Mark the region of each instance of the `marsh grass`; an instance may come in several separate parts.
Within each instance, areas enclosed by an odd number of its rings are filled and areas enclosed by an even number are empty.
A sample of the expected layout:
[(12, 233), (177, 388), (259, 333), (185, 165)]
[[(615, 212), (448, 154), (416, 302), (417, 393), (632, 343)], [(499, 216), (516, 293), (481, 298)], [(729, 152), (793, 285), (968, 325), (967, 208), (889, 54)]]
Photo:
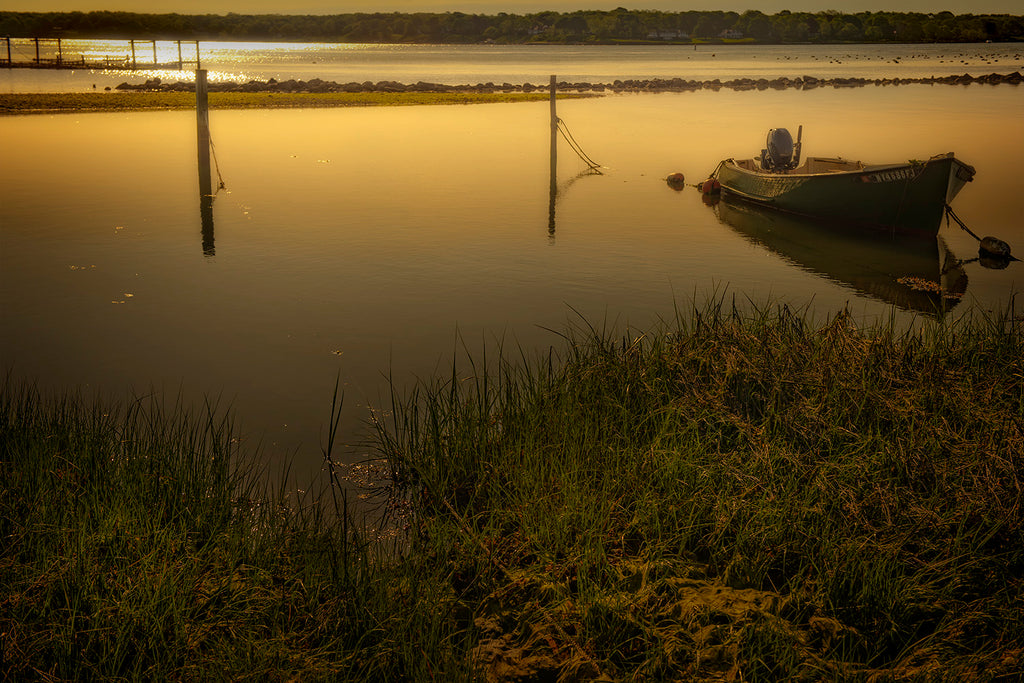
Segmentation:
[(229, 421), (212, 405), (196, 415), (148, 397), (119, 407), (4, 384), (0, 410), (0, 658), (12, 680), (102, 679), (411, 680), (992, 680), (1022, 671), (1024, 543), (1021, 522), (1021, 459), (1024, 452), (1024, 365), (1019, 317), (976, 314), (899, 331), (893, 324), (861, 330), (845, 310), (819, 323), (788, 306), (739, 306), (722, 298), (691, 308), (646, 334), (577, 323), (543, 356), (500, 348), (466, 356), (448, 376), (426, 379), (375, 414), (377, 445), (395, 495), (410, 509), (405, 535), (373, 537), (351, 514), (331, 453), (344, 398), (335, 390), (325, 446), (326, 480), (304, 495), (266, 488), (256, 454), (243, 452)]
[(443, 668), (446, 660), (465, 661), (465, 653), (435, 641), (439, 619), (430, 611), (394, 610), (412, 592), (431, 593), (421, 576), (403, 573), (399, 582), (382, 560), (388, 549), (369, 545), (343, 508), (325, 507), (332, 499), (322, 487), (306, 494), (267, 490), (255, 454), (243, 454), (229, 420), (212, 405), (199, 415), (149, 397), (119, 407), (72, 397), (43, 397), (36, 390), (7, 385), (0, 403), (0, 662), (4, 680), (294, 680), (392, 680), (416, 676), (428, 665), (418, 654), (426, 648)]
[(861, 331), (845, 311), (819, 324), (786, 306), (738, 307), (721, 299), (681, 314), (662, 330), (621, 336), (582, 323), (564, 334), (564, 347), (541, 358), (470, 361), (468, 374), (420, 386), (379, 419), (381, 439), (394, 476), (415, 497), (414, 552), (448, 562), (453, 586), (472, 613), (480, 644), (476, 662), (491, 676), (523, 661), (552, 675), (654, 680), (729, 677), (740, 680), (905, 678), (985, 679), (1022, 670), (1024, 541), (1021, 523), (1021, 460), (1024, 455), (1024, 370), (1020, 321), (1011, 314), (969, 317), (900, 332), (892, 324)]

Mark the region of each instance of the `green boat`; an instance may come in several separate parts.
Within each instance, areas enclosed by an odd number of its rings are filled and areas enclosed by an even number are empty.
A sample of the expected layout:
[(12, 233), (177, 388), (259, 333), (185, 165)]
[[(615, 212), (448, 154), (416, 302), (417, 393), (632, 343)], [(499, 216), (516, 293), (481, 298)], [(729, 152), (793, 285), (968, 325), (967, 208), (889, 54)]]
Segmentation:
[(913, 160), (895, 164), (870, 164), (838, 158), (810, 157), (800, 164), (801, 126), (795, 146), (789, 133), (785, 128), (769, 130), (767, 146), (759, 158), (739, 160), (729, 159), (721, 161), (711, 177), (724, 193), (781, 211), (892, 232), (927, 235), (936, 235), (946, 207), (975, 174), (975, 169), (959, 160), (951, 153), (936, 155), (924, 161)]

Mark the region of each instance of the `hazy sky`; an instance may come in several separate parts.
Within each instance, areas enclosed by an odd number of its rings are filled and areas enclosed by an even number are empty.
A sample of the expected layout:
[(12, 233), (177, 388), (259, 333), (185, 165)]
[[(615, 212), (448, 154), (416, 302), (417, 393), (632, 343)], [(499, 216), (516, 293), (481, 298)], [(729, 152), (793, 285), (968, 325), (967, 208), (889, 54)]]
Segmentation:
[(230, 12), (250, 14), (270, 13), (293, 14), (328, 14), (352, 12), (434, 12), (457, 11), (482, 14), (495, 14), (499, 12), (524, 13), (546, 10), (569, 11), (584, 9), (610, 10), (620, 6), (632, 9), (653, 9), (671, 11), (702, 10), (734, 10), (757, 9), (770, 14), (785, 9), (793, 11), (821, 11), (827, 9), (837, 9), (847, 13), (884, 10), (896, 11), (931, 12), (946, 10), (959, 14), (1003, 13), (1019, 15), (1024, 13), (1024, 4), (1018, 0), (834, 0), (829, 5), (813, 0), (642, 0), (637, 3), (590, 0), (4, 0), (2, 9), (14, 11), (69, 11), (114, 10), (152, 13), (175, 12), (185, 14), (222, 14)]

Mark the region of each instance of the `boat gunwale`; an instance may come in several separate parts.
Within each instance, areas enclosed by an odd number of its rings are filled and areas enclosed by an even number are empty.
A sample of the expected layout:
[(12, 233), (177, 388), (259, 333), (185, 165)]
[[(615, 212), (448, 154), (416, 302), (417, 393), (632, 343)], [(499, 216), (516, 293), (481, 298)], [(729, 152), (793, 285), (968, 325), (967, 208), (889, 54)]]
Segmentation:
[(838, 157), (809, 157), (805, 158), (805, 165), (813, 160), (832, 162), (841, 162), (847, 164), (859, 164), (861, 168), (853, 169), (841, 169), (819, 172), (797, 172), (800, 167), (791, 170), (774, 172), (763, 169), (752, 170), (742, 165), (743, 162), (758, 163), (755, 158), (737, 160), (733, 157), (722, 160), (713, 175), (716, 179), (722, 165), (729, 164), (731, 168), (741, 173), (753, 176), (767, 178), (805, 179), (870, 174), (895, 170), (905, 168), (924, 167), (931, 163), (949, 160), (960, 164), (970, 170), (972, 177), (976, 172), (973, 167), (956, 158), (954, 152), (948, 152), (935, 155), (924, 161), (910, 160), (903, 162), (867, 165), (860, 161), (848, 160)]

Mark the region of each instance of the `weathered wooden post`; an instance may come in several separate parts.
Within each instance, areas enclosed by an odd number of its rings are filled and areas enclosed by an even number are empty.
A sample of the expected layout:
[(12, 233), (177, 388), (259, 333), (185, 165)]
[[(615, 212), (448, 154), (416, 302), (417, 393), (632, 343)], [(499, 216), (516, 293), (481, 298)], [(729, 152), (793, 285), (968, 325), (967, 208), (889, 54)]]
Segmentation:
[(58, 36), (57, 41), (57, 65), (61, 67), (63, 63), (62, 56), (62, 40)]
[(183, 69), (183, 62), (182, 53), (181, 40), (177, 40), (178, 58), (178, 67), (179, 71)]
[(152, 43), (153, 51), (154, 67), (158, 67), (158, 62), (157, 49), (156, 40), (153, 40)]
[(557, 146), (558, 120), (556, 108), (556, 76), (551, 74), (550, 79), (550, 178), (549, 201), (549, 236), (553, 237), (555, 232), (555, 207), (557, 196)]
[(207, 70), (196, 69), (196, 78), (197, 141), (200, 207), (202, 230), (202, 246), (204, 255), (214, 256), (213, 197), (210, 158), (210, 143), (207, 76)]
[(135, 69), (136, 67), (136, 61), (135, 40), (131, 38), (130, 42), (132, 59), (132, 68)]
[(197, 123), (197, 136), (200, 188), (200, 193), (204, 195), (212, 195), (212, 178), (210, 168), (210, 142), (208, 104), (207, 70), (196, 69), (196, 101)]
[(40, 63), (40, 56), (39, 37), (34, 38), (35, 44), (35, 63), (38, 64)]
[(551, 148), (551, 162), (552, 180), (554, 180), (556, 170), (557, 158), (557, 146), (558, 120), (556, 108), (556, 75), (550, 75), (550, 104)]

